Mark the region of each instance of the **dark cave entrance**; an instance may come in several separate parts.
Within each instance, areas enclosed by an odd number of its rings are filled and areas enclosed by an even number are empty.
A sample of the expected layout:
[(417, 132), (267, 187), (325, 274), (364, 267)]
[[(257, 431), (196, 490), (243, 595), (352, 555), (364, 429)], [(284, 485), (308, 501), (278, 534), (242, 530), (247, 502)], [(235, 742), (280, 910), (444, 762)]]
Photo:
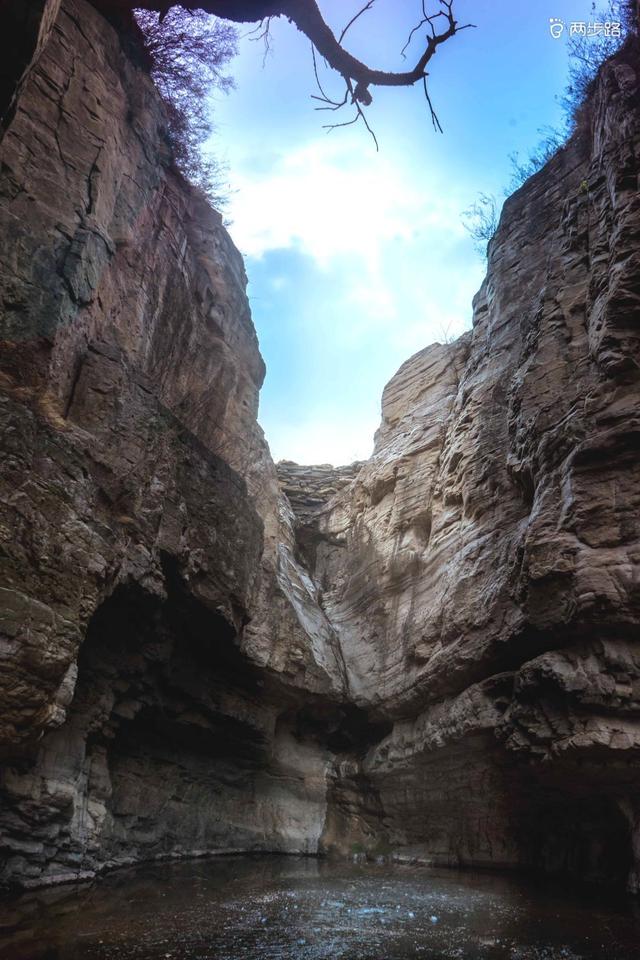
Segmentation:
[(295, 733), (299, 739), (315, 741), (334, 755), (347, 754), (355, 756), (363, 756), (370, 747), (378, 743), (391, 732), (392, 725), (388, 720), (372, 718), (367, 710), (351, 704), (340, 704), (309, 699), (307, 704), (290, 715)]
[(83, 769), (87, 784), (87, 801), (100, 811), (90, 843), (99, 857), (144, 859), (177, 853), (202, 852), (231, 845), (252, 846), (252, 806), (256, 779), (268, 766), (271, 710), (261, 699), (262, 681), (235, 645), (235, 627), (188, 592), (171, 560), (165, 562), (166, 599), (152, 596), (133, 583), (119, 585), (93, 615), (80, 653), (78, 684), (67, 727), (85, 739)]
[(531, 832), (530, 855), (531, 864), (540, 872), (558, 876), (566, 876), (579, 881), (606, 884), (625, 888), (633, 865), (633, 851), (629, 823), (622, 812), (616, 797), (598, 795), (595, 783), (593, 796), (575, 798), (569, 788), (562, 799), (540, 807), (536, 813), (536, 821)]

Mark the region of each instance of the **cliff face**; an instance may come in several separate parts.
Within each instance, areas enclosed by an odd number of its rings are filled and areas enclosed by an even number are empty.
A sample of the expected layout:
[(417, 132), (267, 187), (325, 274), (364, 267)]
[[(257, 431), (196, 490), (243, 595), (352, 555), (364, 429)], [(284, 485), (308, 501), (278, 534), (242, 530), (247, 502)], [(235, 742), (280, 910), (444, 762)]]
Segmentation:
[(134, 860), (228, 850), (351, 851), (353, 846), (450, 863), (525, 864), (636, 884), (640, 852), (640, 760), (638, 352), (640, 309), (639, 98), (633, 48), (605, 68), (578, 135), (507, 203), (475, 309), (474, 330), (454, 344), (428, 348), (406, 362), (387, 388), (372, 460), (346, 468), (280, 466), (280, 482), (255, 416), (263, 368), (246, 300), (244, 267), (216, 212), (171, 169), (163, 107), (127, 33), (119, 33), (88, 0), (37, 0), (29, 17), (11, 0), (19, 44), (4, 62), (0, 197), (0, 657), (0, 825), (4, 879), (25, 883), (53, 882)]
[[(630, 874), (635, 886), (640, 837), (639, 563), (640, 443), (639, 425), (640, 229), (637, 49), (631, 49), (606, 66), (576, 134), (548, 165), (507, 201), (497, 234), (491, 243), (487, 278), (475, 300), (473, 331), (453, 344), (426, 348), (404, 364), (385, 389), (374, 454), (349, 485), (299, 517), (299, 540), (322, 592), (323, 608), (338, 631), (353, 701), (395, 722), (392, 731), (336, 789), (337, 802), (327, 840), (344, 847), (364, 816), (370, 843), (380, 834), (391, 847), (446, 863), (531, 863), (598, 878)], [(283, 485), (290, 486), (291, 467), (283, 465)], [(377, 796), (378, 814), (366, 810)]]
[(333, 702), (342, 697), (344, 671), (332, 630), (315, 601), (313, 586), (292, 555), (292, 519), (255, 417), (264, 370), (246, 300), (244, 267), (218, 216), (170, 167), (162, 105), (132, 46), (85, 0), (64, 0), (56, 18), (42, 18), (43, 39), (29, 22), (32, 61), (17, 72), (13, 112), (1, 148), (0, 206), (1, 539), (0, 637), (2, 654), (0, 744), (4, 758), (0, 815), (5, 878), (38, 882), (90, 872), (107, 863), (224, 848), (315, 850), (324, 822), (326, 745), (299, 732), (298, 711), (320, 693)]

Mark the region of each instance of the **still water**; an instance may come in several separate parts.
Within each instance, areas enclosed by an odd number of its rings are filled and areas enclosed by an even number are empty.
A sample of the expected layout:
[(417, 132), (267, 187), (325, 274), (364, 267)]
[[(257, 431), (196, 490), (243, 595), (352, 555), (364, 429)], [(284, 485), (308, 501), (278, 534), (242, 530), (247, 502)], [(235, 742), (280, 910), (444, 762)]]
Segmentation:
[(0, 958), (15, 960), (254, 960), (390, 960), (412, 957), (437, 960), (640, 960), (640, 911), (636, 902), (621, 896), (607, 898), (595, 891), (572, 893), (565, 889), (535, 886), (508, 877), (405, 866), (336, 863), (299, 858), (255, 858), (243, 857), (150, 866), (115, 873), (95, 883), (36, 891), (4, 903), (0, 908)]

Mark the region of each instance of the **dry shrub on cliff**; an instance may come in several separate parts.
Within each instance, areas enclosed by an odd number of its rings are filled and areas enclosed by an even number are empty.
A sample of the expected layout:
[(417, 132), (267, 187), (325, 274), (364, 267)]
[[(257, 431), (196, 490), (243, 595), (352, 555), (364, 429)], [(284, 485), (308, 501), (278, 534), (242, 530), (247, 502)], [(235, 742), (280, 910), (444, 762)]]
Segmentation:
[(567, 41), (568, 63), (568, 81), (564, 92), (558, 99), (565, 115), (564, 130), (547, 127), (540, 129), (541, 139), (522, 161), (517, 153), (510, 154), (512, 173), (511, 181), (506, 191), (507, 195), (515, 191), (548, 162), (566, 142), (567, 138), (578, 124), (581, 110), (589, 95), (599, 70), (603, 63), (616, 53), (629, 35), (637, 30), (636, 0), (610, 0), (606, 8), (598, 10), (594, 1), (592, 5), (590, 20), (602, 24), (620, 23), (620, 34), (602, 32), (593, 36), (580, 33), (570, 34)]
[(473, 242), (475, 251), (485, 260), (488, 255), (488, 244), (495, 234), (499, 219), (499, 210), (497, 200), (492, 194), (480, 193), (476, 201), (462, 213), (462, 223), (464, 228), (470, 236)]
[(227, 201), (223, 184), (224, 166), (204, 151), (203, 146), (213, 130), (210, 100), (212, 89), (226, 92), (233, 87), (233, 79), (223, 71), (237, 51), (237, 29), (231, 25), (200, 10), (190, 11), (176, 5), (163, 15), (142, 9), (135, 11), (136, 20), (142, 32), (146, 49), (151, 59), (153, 79), (167, 106), (168, 120), (168, 133), (176, 166), (189, 181), (203, 190), (216, 207), (224, 206)]
[[(510, 153), (511, 179), (504, 193), (508, 197), (544, 166), (563, 146), (580, 121), (584, 106), (602, 64), (616, 53), (630, 35), (639, 33), (638, 0), (609, 0), (608, 7), (598, 10), (592, 2), (591, 21), (603, 23), (621, 23), (620, 35), (613, 35), (603, 32), (594, 36), (577, 33), (568, 36), (567, 44), (568, 60), (568, 81), (564, 93), (557, 98), (565, 115), (564, 129), (548, 127), (538, 129), (542, 139), (523, 158), (516, 152)], [(481, 192), (477, 200), (462, 213), (462, 224), (472, 238), (477, 253), (486, 260), (488, 243), (497, 229), (498, 215), (495, 197)]]
[(568, 132), (574, 129), (578, 121), (581, 108), (587, 99), (592, 88), (601, 65), (621, 47), (627, 37), (638, 30), (638, 15), (637, 0), (610, 0), (604, 9), (597, 9), (596, 2), (592, 2), (591, 21), (602, 23), (619, 23), (621, 28), (619, 35), (603, 32), (595, 36), (578, 33), (569, 36), (567, 41), (568, 55), (568, 82), (565, 90), (559, 100), (565, 115)]
[(520, 187), (549, 161), (566, 142), (567, 133), (550, 127), (545, 127), (538, 130), (541, 138), (537, 145), (522, 159), (517, 151), (509, 155), (512, 171), (511, 180), (504, 194), (508, 196)]

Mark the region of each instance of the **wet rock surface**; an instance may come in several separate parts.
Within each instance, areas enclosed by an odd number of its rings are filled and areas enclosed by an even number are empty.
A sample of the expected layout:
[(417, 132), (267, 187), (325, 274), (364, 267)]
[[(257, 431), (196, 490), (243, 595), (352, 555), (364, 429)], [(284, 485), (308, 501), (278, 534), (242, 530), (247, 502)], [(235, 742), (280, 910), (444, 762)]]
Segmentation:
[(98, 886), (63, 888), (26, 895), (1, 910), (0, 956), (18, 960), (144, 960), (232, 960), (274, 957), (308, 960), (372, 960), (423, 957), (427, 960), (490, 960), (636, 960), (639, 953), (640, 918), (632, 902), (590, 897), (574, 898), (553, 888), (528, 886), (511, 878), (417, 868), (339, 864), (279, 857), (259, 860), (243, 858), (141, 868), (107, 878)]

